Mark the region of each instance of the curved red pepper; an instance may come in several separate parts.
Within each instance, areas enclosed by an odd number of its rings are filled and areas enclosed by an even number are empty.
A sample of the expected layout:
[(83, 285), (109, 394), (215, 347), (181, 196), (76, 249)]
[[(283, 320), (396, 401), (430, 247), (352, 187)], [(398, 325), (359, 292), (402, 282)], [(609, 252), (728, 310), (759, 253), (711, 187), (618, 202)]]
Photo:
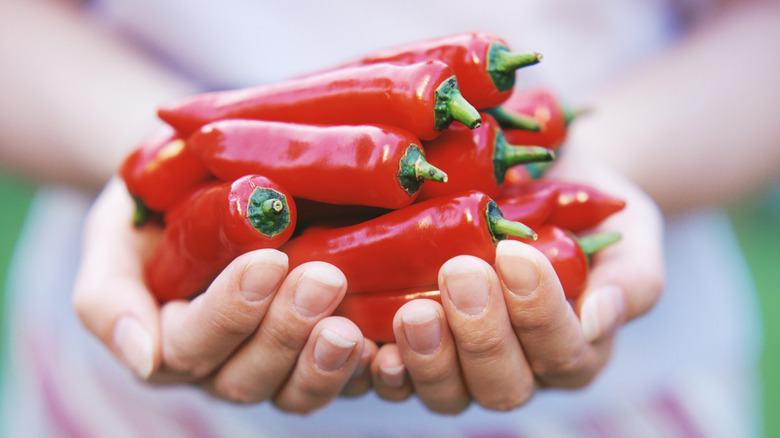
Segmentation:
[(496, 202), (505, 217), (509, 220), (520, 222), (534, 229), (538, 228), (547, 222), (557, 207), (559, 198), (558, 191), (552, 186), (541, 187), (537, 190), (532, 190), (510, 197), (497, 198)]
[(516, 89), (512, 96), (498, 108), (494, 108), (489, 111), (500, 123), (508, 142), (515, 144), (532, 144), (546, 147), (553, 150), (559, 149), (566, 139), (568, 132), (568, 127), (572, 119), (572, 114), (563, 106), (555, 93), (547, 88), (537, 88), (533, 89), (523, 90)]
[(331, 263), (343, 271), (348, 281), (348, 293), (371, 292), (405, 288), (436, 283), (439, 268), (449, 258), (462, 254), (473, 255), (492, 263), (495, 256), (495, 243), (509, 234), (514, 234), (528, 237), (533, 236), (533, 231), (522, 224), (505, 220), (492, 199), (483, 193), (474, 190), (458, 194), (417, 203), (356, 225), (330, 229), (313, 230), (292, 239), (280, 249), (288, 254), (290, 269), (308, 261), (318, 260)]
[(488, 114), (481, 113), (483, 123), (480, 127), (470, 130), (461, 125), (453, 125), (434, 140), (422, 142), (429, 162), (447, 173), (448, 183), (441, 185), (424, 185), (420, 191), (419, 200), (429, 199), (466, 190), (479, 190), (493, 197), (498, 196), (507, 170), (513, 166), (535, 162), (543, 162), (552, 160), (555, 154), (548, 149), (535, 146), (516, 146), (507, 143), (496, 120)]
[(398, 310), (406, 303), (415, 299), (426, 298), (441, 302), (440, 292), (437, 286), (430, 286), (392, 291), (358, 294), (347, 294), (336, 309), (333, 314), (348, 318), (359, 327), (364, 336), (376, 342), (394, 342), (395, 338), (393, 330), (393, 319)]
[[(212, 177), (204, 165), (185, 147), (185, 141), (168, 127), (163, 127), (148, 137), (124, 159), (118, 173), (124, 181), (128, 191), (135, 198), (139, 208), (137, 214), (146, 208), (162, 213), (192, 190)], [(137, 216), (135, 221), (139, 224), (144, 218)]]
[(408, 205), (415, 200), (425, 180), (446, 181), (448, 176), (427, 162), (419, 139), (406, 130), (384, 125), (352, 125), (320, 126), (256, 120), (224, 120), (207, 124), (188, 138), (188, 147), (198, 156), (214, 175), (224, 180), (232, 180), (246, 174), (262, 174), (281, 185), (295, 197), (335, 204), (361, 205), (395, 209)]
[(162, 301), (189, 297), (205, 289), (221, 270), (240, 254), (259, 248), (278, 248), (291, 237), (296, 221), (296, 209), (291, 197), (284, 189), (263, 176), (247, 175), (233, 182), (217, 182), (206, 185), (187, 196), (166, 213), (164, 231), (160, 242), (145, 265), (145, 275), (150, 289)]
[(218, 120), (236, 118), (333, 125), (350, 124), (385, 124), (407, 129), (421, 139), (433, 139), (455, 119), (470, 127), (477, 127), (480, 122), (478, 113), (460, 94), (453, 70), (443, 62), (431, 61), (406, 65), (379, 64), (351, 67), (249, 88), (202, 93), (160, 106), (158, 116), (183, 134), (189, 134), (207, 123)]
[(616, 242), (620, 239), (620, 235), (614, 232), (600, 233), (579, 237), (564, 229), (555, 225), (547, 224), (537, 229), (538, 238), (532, 241), (525, 239), (517, 239), (532, 245), (543, 253), (551, 263), (560, 281), (567, 299), (576, 299), (584, 290), (589, 272), (589, 257), (597, 251)]
[(504, 184), (498, 199), (508, 199), (547, 189), (554, 189), (558, 195), (555, 209), (548, 218), (547, 222), (575, 232), (582, 231), (594, 227), (613, 214), (618, 212), (624, 208), (626, 204), (624, 200), (608, 194), (588, 185), (560, 180), (548, 179), (541, 179), (528, 182), (522, 182), (516, 185)]
[(515, 82), (516, 69), (535, 64), (541, 61), (541, 55), (536, 52), (513, 53), (509, 51), (507, 42), (496, 35), (486, 32), (473, 32), (453, 35), (415, 42), (382, 50), (347, 64), (348, 65), (362, 65), (388, 62), (405, 64), (431, 60), (441, 60), (454, 69), (463, 97), (478, 109), (494, 107), (501, 104), (509, 98)]

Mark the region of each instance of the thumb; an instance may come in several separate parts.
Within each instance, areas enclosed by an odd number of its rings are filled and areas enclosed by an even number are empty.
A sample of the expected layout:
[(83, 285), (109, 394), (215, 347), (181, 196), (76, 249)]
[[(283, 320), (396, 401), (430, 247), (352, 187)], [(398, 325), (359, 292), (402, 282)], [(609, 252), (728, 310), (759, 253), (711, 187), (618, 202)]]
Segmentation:
[(147, 379), (159, 366), (161, 359), (160, 351), (159, 306), (157, 300), (146, 287), (143, 281), (142, 267), (145, 256), (159, 238), (160, 229), (154, 227), (134, 228), (131, 223), (134, 204), (119, 179), (113, 179), (106, 187), (97, 199), (85, 223), (82, 257), (74, 286), (73, 304), (81, 321), (114, 355), (123, 364), (141, 378)]

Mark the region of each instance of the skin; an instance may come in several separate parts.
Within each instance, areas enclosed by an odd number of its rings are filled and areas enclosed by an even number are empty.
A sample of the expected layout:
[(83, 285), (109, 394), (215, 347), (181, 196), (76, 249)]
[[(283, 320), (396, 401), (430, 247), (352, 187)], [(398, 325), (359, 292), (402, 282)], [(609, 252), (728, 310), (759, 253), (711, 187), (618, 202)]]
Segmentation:
[[(473, 402), (491, 409), (508, 410), (523, 405), (540, 387), (583, 387), (597, 375), (610, 355), (613, 334), (624, 324), (652, 309), (664, 286), (661, 240), (663, 228), (660, 210), (673, 215), (701, 205), (713, 205), (752, 191), (771, 180), (779, 166), (778, 129), (770, 118), (780, 93), (777, 81), (780, 56), (772, 44), (778, 40), (780, 13), (776, 2), (743, 2), (725, 7), (726, 12), (664, 55), (600, 94), (599, 113), (577, 122), (565, 155), (553, 166), (552, 175), (594, 185), (627, 200), (628, 208), (602, 225), (604, 229), (622, 231), (624, 240), (597, 255), (585, 294), (572, 306), (565, 302), (550, 264), (534, 249), (517, 242), (500, 243), (494, 268), (470, 257), (456, 257), (442, 267), (439, 279), (444, 304), (421, 300), (406, 304), (395, 316), (396, 343), (378, 348), (348, 321), (329, 315), (346, 288), (343, 275), (329, 264), (307, 264), (288, 273), (284, 255), (269, 249), (237, 257), (204, 294), (192, 301), (156, 305), (140, 276), (140, 268), (160, 230), (130, 228), (128, 220), (132, 206), (120, 182), (113, 178), (100, 194), (87, 220), (82, 263), (73, 295), (74, 307), (87, 328), (131, 371), (143, 379), (161, 383), (191, 383), (220, 398), (247, 404), (269, 399), (284, 411), (309, 412), (326, 405), (340, 394), (355, 395), (372, 389), (388, 401), (417, 395), (432, 412), (457, 413)], [(115, 38), (82, 23), (73, 5), (41, 0), (0, 3), (0, 27), (16, 37), (0, 39), (0, 56), (15, 60), (13, 69), (0, 69), (0, 100), (18, 105), (0, 116), (0, 150), (4, 163), (37, 179), (71, 184), (97, 192), (133, 145), (155, 126), (152, 109), (160, 102), (195, 91), (195, 87)], [(57, 74), (39, 76), (55, 58), (24, 56), (28, 53), (68, 54), (70, 62), (57, 63)], [(741, 54), (749, 47), (749, 70), (740, 62), (724, 62), (720, 50)], [(721, 88), (717, 96), (697, 80), (706, 75), (710, 84), (740, 84), (745, 86)], [(702, 151), (709, 151), (707, 172), (689, 172), (699, 166)], [(752, 153), (730, 153), (736, 144), (751, 148)], [(700, 114), (683, 125), (678, 114)], [(124, 102), (105, 111), (104, 102)], [(726, 101), (729, 108), (751, 108), (747, 111), (724, 111)], [(46, 99), (37, 98), (40, 89), (46, 90)], [(48, 129), (36, 129), (43, 119)], [(269, 363), (268, 354), (280, 357)]]

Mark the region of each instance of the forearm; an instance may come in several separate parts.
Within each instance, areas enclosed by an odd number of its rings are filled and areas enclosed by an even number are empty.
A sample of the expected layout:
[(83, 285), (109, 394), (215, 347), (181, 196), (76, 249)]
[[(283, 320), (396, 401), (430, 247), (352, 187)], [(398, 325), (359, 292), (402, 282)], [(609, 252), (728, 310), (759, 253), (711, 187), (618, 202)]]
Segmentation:
[(599, 155), (632, 178), (654, 198), (666, 213), (675, 213), (695, 208), (724, 203), (756, 190), (777, 177), (780, 166), (780, 124), (776, 122), (777, 107), (780, 97), (780, 55), (776, 42), (780, 41), (780, 6), (775, 2), (740, 2), (713, 22), (707, 24), (671, 49), (618, 82), (595, 103), (593, 115), (584, 116), (573, 125), (571, 142), (574, 146)]
[(6, 67), (0, 70), (0, 100), (5, 108), (0, 113), (0, 152), (4, 166), (30, 175), (35, 178), (75, 184), (89, 188), (99, 187), (105, 182), (127, 152), (158, 123), (153, 109), (163, 100), (186, 94), (194, 89), (187, 82), (169, 72), (129, 44), (105, 32), (81, 16), (75, 5), (59, 1), (21, 0), (0, 2), (0, 56)]

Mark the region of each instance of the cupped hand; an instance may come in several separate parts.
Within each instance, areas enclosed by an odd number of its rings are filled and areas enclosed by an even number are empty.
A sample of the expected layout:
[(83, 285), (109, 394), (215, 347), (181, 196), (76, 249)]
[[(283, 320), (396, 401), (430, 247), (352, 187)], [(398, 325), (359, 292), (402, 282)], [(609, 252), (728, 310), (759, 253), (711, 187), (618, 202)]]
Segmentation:
[(548, 177), (585, 183), (627, 200), (627, 207), (592, 231), (619, 231), (623, 237), (620, 242), (598, 252), (593, 258), (586, 290), (575, 302), (568, 302), (553, 268), (542, 253), (531, 246), (517, 241), (503, 241), (498, 244), (494, 266), (471, 256), (459, 256), (442, 265), (439, 276), (441, 303), (430, 300), (416, 300), (403, 305), (394, 318), (395, 344), (384, 345), (377, 354), (371, 366), (376, 391), (381, 397), (391, 400), (404, 399), (413, 393), (431, 410), (443, 413), (459, 413), (473, 402), (494, 410), (509, 410), (524, 405), (540, 387), (576, 388), (585, 386), (596, 377), (610, 356), (613, 337), (621, 325), (649, 311), (660, 297), (665, 279), (662, 247), (663, 221), (655, 203), (626, 179), (584, 157), (569, 155), (549, 171)]
[(346, 280), (341, 272), (331, 265), (317, 262), (303, 265), (289, 272), (286, 255), (273, 249), (257, 250), (238, 257), (217, 277), (205, 292), (191, 300), (175, 300), (161, 305), (144, 284), (141, 267), (160, 237), (161, 229), (155, 226), (133, 227), (130, 220), (134, 206), (122, 182), (116, 179), (108, 184), (95, 203), (86, 222), (83, 254), (72, 300), (84, 325), (109, 348), (119, 361), (141, 378), (159, 384), (196, 384), (217, 397), (241, 403), (251, 403), (268, 400), (284, 411), (308, 412), (326, 405), (341, 393), (358, 394), (368, 390), (370, 383), (366, 370), (377, 346), (364, 339), (359, 329), (347, 319), (330, 316), (346, 291)]

